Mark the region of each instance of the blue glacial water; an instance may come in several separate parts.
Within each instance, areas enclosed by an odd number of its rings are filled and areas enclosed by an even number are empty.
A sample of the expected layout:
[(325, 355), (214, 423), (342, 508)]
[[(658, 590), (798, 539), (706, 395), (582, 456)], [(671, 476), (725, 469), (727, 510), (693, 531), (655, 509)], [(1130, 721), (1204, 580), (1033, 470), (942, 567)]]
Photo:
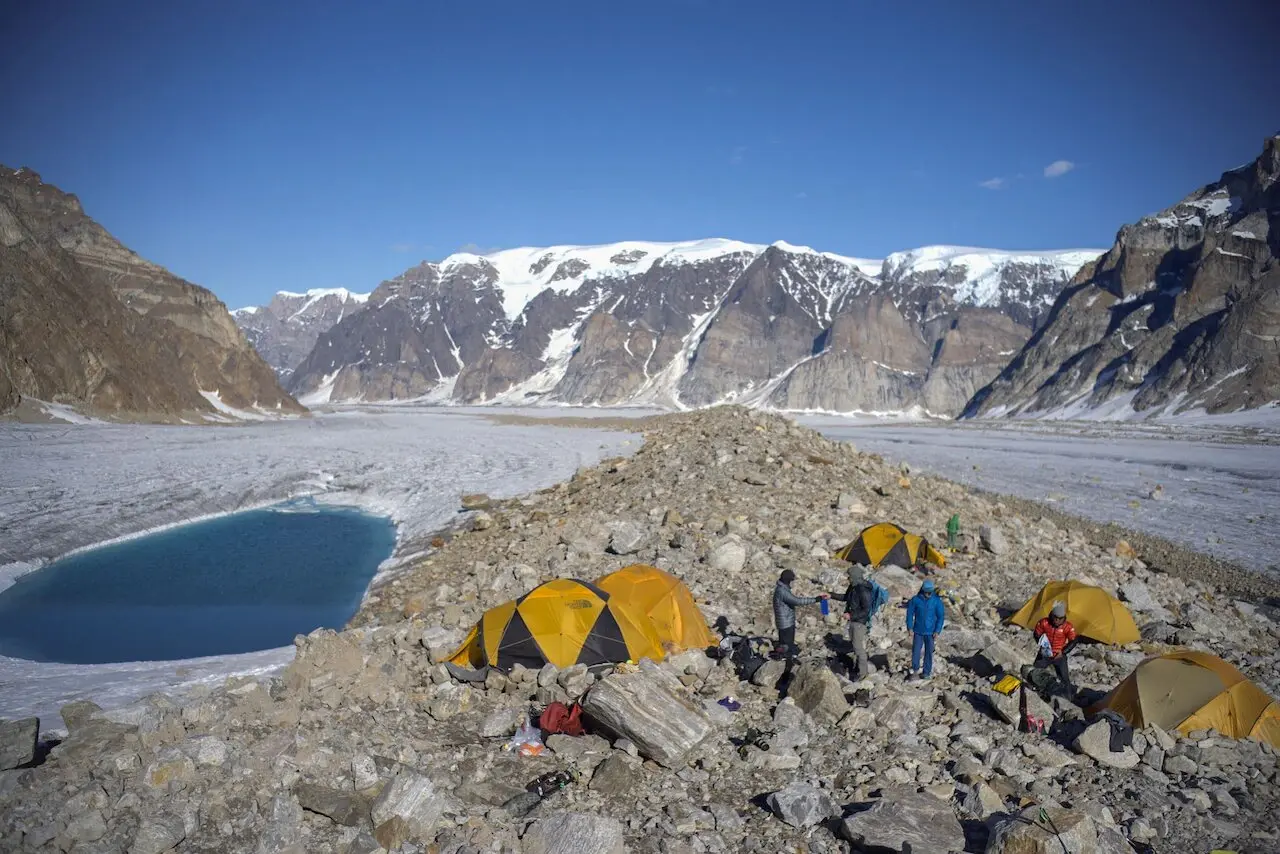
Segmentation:
[(341, 628), (354, 613), (378, 565), (393, 552), (396, 531), (391, 521), (354, 510), (296, 503), (213, 518), (71, 555), (26, 575), (0, 594), (0, 654), (37, 661), (79, 664), (163, 660), (248, 652), (290, 645), (295, 635), (322, 627)]

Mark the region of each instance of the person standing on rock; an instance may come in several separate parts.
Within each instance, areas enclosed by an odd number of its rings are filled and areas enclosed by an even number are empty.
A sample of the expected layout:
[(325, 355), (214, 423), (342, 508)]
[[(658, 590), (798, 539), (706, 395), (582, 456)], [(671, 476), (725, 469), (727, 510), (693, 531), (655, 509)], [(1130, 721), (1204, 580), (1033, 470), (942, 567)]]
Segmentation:
[[(1036, 666), (1053, 668), (1070, 696), (1074, 696), (1074, 688), (1070, 679), (1067, 656), (1078, 642), (1077, 633), (1072, 623), (1067, 619), (1065, 602), (1054, 602), (1049, 616), (1040, 620), (1034, 627), (1034, 636), (1041, 645), (1042, 652), (1038, 655)], [(1047, 640), (1049, 649), (1047, 656), (1043, 651), (1043, 640)]]
[(960, 519), (958, 514), (953, 514), (948, 521), (946, 530), (947, 532), (948, 548), (953, 551), (957, 548), (957, 539), (960, 529)]
[(800, 650), (795, 643), (796, 623), (795, 609), (800, 606), (811, 605), (830, 597), (825, 593), (812, 597), (798, 596), (791, 591), (790, 585), (796, 578), (795, 572), (787, 568), (781, 574), (775, 586), (773, 601), (773, 608), (778, 634), (778, 646), (775, 651), (793, 658)]
[(867, 638), (869, 633), (875, 594), (872, 585), (866, 580), (864, 569), (861, 565), (854, 565), (848, 571), (848, 586), (843, 594), (835, 594), (831, 597), (845, 603), (844, 617), (849, 621), (848, 628), (849, 639), (852, 645), (857, 668), (854, 681), (860, 681), (869, 675), (869, 666), (866, 649)]
[[(909, 600), (906, 612), (906, 626), (908, 631), (913, 633), (911, 671), (908, 681), (927, 680), (932, 676), (935, 639), (944, 627), (945, 615), (943, 603), (935, 593), (936, 588), (932, 579), (925, 579), (918, 593)], [(923, 671), (921, 659), (923, 652)]]

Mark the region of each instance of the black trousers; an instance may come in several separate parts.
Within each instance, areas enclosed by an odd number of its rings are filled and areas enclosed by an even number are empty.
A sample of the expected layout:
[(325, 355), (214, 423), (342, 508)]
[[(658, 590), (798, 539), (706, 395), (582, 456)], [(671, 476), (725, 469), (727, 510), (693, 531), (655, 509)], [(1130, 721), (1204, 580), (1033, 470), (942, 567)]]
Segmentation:
[(796, 630), (795, 626), (784, 628), (779, 628), (778, 632), (779, 638), (779, 647), (783, 648), (789, 657), (797, 654), (799, 650), (795, 643)]
[(1056, 672), (1058, 679), (1069, 689), (1073, 689), (1069, 673), (1068, 662), (1067, 656), (1061, 655), (1055, 658), (1041, 657), (1036, 664), (1041, 667), (1052, 669)]

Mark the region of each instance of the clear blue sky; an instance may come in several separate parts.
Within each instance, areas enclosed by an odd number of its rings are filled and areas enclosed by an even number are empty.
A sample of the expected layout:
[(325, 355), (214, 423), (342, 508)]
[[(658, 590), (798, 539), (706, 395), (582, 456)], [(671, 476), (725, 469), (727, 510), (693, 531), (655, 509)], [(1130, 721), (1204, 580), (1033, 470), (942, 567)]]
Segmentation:
[[(466, 245), (485, 247), (723, 236), (758, 242), (780, 240), (870, 257), (930, 242), (1028, 248), (1108, 246), (1120, 224), (1162, 207), (1258, 154), (1265, 136), (1280, 129), (1280, 54), (1274, 38), (1280, 15), (1276, 0), (1116, 2), (616, 2), (149, 2), (26, 3), (3, 0), (1, 163), (29, 166), (82, 200), (87, 211), (135, 251), (214, 291), (232, 306), (261, 302), (277, 289), (341, 286), (367, 290), (424, 258), (436, 259)], [(1059, 160), (1075, 166), (1051, 179), (1044, 170)]]

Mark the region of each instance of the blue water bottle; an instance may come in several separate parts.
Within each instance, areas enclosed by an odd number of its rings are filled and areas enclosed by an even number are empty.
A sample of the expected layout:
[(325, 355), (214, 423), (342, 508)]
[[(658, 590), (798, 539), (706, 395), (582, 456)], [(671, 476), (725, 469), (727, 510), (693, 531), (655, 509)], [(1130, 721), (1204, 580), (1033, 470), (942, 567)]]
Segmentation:
[(826, 597), (820, 600), (820, 607), (822, 615), (824, 616), (828, 615), (830, 611), (829, 606), (829, 601)]

